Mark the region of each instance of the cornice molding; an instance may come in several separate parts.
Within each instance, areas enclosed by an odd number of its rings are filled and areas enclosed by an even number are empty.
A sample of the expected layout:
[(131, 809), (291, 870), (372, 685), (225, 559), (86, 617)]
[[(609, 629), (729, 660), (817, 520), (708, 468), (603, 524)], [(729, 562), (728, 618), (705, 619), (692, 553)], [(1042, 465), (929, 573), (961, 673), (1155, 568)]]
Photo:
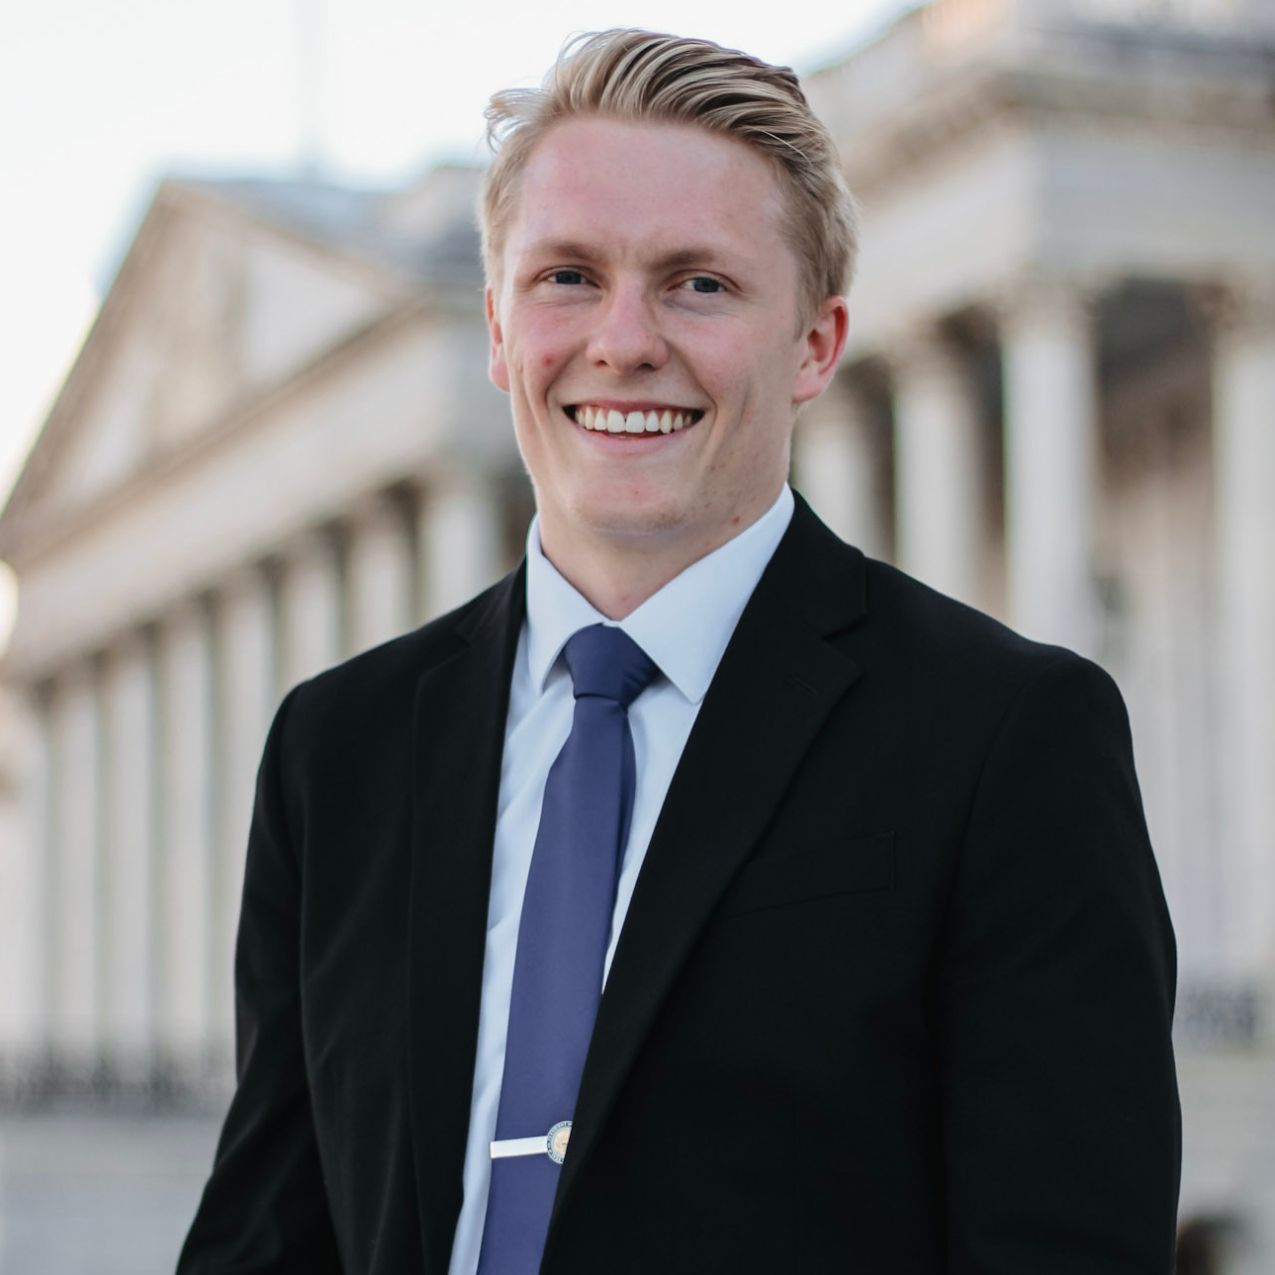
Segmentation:
[(118, 487), (93, 498), (67, 521), (91, 520), (96, 510), (135, 490), (153, 472), (168, 473), (176, 457), (207, 445), (209, 435), (218, 435), (256, 403), (272, 400), (281, 387), (303, 380), (308, 372), (319, 369), (399, 311), (431, 310), (443, 318), (482, 318), (481, 289), (460, 283), (425, 283), (282, 226), (226, 200), (175, 179), (162, 180), (24, 464), (0, 516), (0, 558), (16, 566), (41, 520), (33, 516), (41, 491), (61, 459), (65, 442), (72, 436), (92, 396), (116, 355), (171, 235), (178, 227), (208, 220), (244, 227), (252, 236), (285, 244), (367, 285), (382, 296), (387, 310), (371, 322), (337, 339), (334, 344), (271, 382), (246, 387), (248, 397), (213, 417), (170, 450), (157, 451), (144, 462), (144, 469)]
[(842, 125), (831, 110), (829, 123), (838, 142), (851, 189), (865, 201), (968, 138), (999, 127), (1025, 135), (1058, 128), (1110, 131), (1117, 127), (1188, 142), (1215, 141), (1220, 139), (1275, 156), (1275, 134), (1267, 79), (1245, 67), (1245, 73), (1228, 79), (1221, 74), (1177, 76), (1171, 66), (1120, 75), (1112, 65), (1093, 66), (1055, 56), (1052, 60), (1024, 65), (998, 64), (986, 58), (933, 76), (906, 105), (861, 129)]
[[(363, 360), (374, 349), (424, 321), (457, 316), (457, 300), (431, 291), (395, 306), (343, 338), (318, 356), (254, 391), (196, 433), (174, 443), (170, 448), (154, 454), (146, 465), (117, 486), (70, 512), (52, 511), (38, 517), (38, 510), (10, 509), (0, 527), (0, 554), (19, 575), (74, 538), (91, 532), (120, 509), (161, 485), (170, 482), (220, 449), (228, 448), (262, 419), (300, 395), (310, 392)], [(472, 304), (464, 306), (464, 317), (471, 317)]]

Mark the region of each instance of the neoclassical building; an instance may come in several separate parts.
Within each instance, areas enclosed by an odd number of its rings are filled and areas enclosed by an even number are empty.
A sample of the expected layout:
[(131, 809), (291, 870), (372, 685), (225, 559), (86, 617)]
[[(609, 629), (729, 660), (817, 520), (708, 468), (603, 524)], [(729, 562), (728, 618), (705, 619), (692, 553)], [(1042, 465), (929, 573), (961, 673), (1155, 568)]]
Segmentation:
[(2, 1050), (11, 1089), (188, 1086), (227, 1080), (232, 1036), (230, 964), (254, 774), (270, 713), (288, 685), (460, 602), (513, 561), (529, 508), (500, 394), (487, 384), (472, 171), (442, 168), (408, 191), (381, 196), (287, 183), (165, 181), (158, 191), (2, 517), (0, 540), (19, 577), (20, 611), (6, 659), (6, 679), (25, 700), (24, 829), (6, 867)]
[(1207, 988), (1214, 1018), (1227, 997), (1245, 1018), (1275, 971), (1275, 531), (1275, 133), (1269, 95), (1275, 5), (1129, 3), (1112, 0), (948, 0), (911, 15), (858, 55), (809, 79), (810, 98), (839, 138), (851, 184), (865, 206), (863, 263), (853, 290), (850, 349), (837, 387), (800, 426), (799, 481), (843, 534), (1029, 634), (1092, 653), (1115, 673), (1130, 705), (1148, 814), (1179, 929), (1188, 999)]
[[(1237, 1214), (1249, 1226), (1253, 1263), (1275, 1254), (1275, 1151), (1257, 1130), (1275, 1121), (1275, 226), (1275, 125), (1270, 94), (1275, 5), (1263, 0), (936, 0), (805, 83), (839, 142), (864, 218), (849, 351), (834, 387), (797, 422), (794, 483), (843, 536), (1032, 635), (1091, 653), (1115, 674), (1129, 705), (1147, 813), (1180, 943), (1179, 1041), (1187, 1140), (1184, 1216)], [(273, 706), (294, 681), (452, 606), (516, 561), (531, 506), (501, 395), (488, 385), (471, 170), (442, 167), (405, 190), (368, 194), (310, 182), (169, 180), (161, 185), (2, 517), (0, 551), (20, 579), (19, 613), (3, 672), (15, 705), (7, 782), (21, 810), (0, 868), (0, 1077), (10, 1101), (61, 1091), (225, 1092), (232, 1040), (231, 955), (255, 767)]]

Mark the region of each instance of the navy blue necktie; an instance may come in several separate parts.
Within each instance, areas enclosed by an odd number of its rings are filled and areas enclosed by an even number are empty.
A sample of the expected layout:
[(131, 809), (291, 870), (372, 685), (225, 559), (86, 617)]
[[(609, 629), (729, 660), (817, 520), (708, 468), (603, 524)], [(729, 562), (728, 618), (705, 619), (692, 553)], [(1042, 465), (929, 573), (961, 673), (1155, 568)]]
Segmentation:
[(539, 1269), (548, 1223), (600, 995), (618, 876), (631, 818), (635, 785), (635, 762), (627, 708), (654, 676), (656, 666), (620, 628), (598, 624), (576, 632), (562, 651), (573, 681), (575, 701), (572, 729), (547, 778), (518, 932), (504, 1069), (496, 1127), (496, 1146), (478, 1275), (534, 1275)]

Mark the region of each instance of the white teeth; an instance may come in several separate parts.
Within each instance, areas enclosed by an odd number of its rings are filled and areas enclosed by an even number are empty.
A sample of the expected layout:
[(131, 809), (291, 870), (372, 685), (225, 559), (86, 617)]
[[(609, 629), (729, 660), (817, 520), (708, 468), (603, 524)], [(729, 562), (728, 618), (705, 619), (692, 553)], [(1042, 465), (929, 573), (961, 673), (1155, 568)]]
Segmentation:
[(651, 410), (623, 413), (615, 409), (608, 409), (582, 404), (573, 409), (576, 423), (588, 430), (619, 434), (668, 433), (682, 430), (695, 419), (693, 413), (677, 412), (667, 409), (660, 411)]

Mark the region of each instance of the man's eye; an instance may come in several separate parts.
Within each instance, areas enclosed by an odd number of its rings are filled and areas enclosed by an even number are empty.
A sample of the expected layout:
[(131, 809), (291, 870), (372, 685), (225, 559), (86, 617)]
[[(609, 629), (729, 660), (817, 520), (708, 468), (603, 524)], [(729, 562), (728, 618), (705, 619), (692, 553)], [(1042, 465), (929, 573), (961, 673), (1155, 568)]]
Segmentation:
[(577, 285), (584, 282), (584, 277), (582, 273), (576, 270), (563, 269), (554, 271), (548, 276), (551, 282), (564, 285)]
[(697, 276), (686, 280), (687, 285), (696, 292), (704, 294), (713, 294), (724, 290), (724, 285), (717, 279), (706, 276)]

